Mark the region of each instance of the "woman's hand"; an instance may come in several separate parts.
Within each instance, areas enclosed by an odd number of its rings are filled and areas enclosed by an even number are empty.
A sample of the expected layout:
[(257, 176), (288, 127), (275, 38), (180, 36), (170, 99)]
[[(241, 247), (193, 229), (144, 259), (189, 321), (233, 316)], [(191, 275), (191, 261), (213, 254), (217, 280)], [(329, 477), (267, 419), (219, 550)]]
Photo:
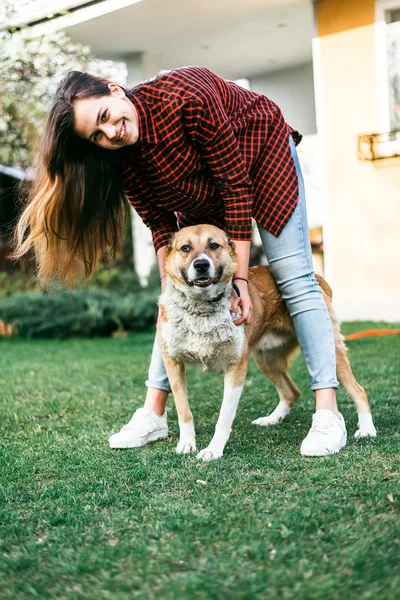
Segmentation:
[(238, 288), (240, 292), (240, 298), (235, 291), (235, 297), (231, 306), (231, 312), (237, 315), (239, 306), (241, 309), (241, 314), (240, 318), (234, 320), (234, 325), (241, 325), (242, 323), (249, 322), (250, 318), (251, 318), (252, 306), (251, 300), (248, 289), (248, 283), (240, 279), (237, 279), (233, 281)]
[(248, 269), (250, 250), (250, 241), (232, 240), (234, 242), (237, 261), (238, 265), (233, 280), (240, 292), (240, 296), (239, 298), (235, 292), (235, 297), (231, 307), (231, 312), (238, 314), (238, 308), (241, 307), (241, 316), (236, 320), (234, 320), (235, 325), (239, 325), (250, 320), (252, 308), (252, 305), (248, 289)]

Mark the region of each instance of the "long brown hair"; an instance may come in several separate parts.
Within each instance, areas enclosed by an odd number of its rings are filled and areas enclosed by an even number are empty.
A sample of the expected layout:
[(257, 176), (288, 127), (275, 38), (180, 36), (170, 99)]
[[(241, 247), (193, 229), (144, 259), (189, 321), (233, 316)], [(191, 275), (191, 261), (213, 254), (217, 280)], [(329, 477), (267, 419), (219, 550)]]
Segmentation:
[(71, 71), (61, 81), (47, 115), (45, 130), (40, 142), (35, 162), (35, 178), (29, 194), (28, 201), (15, 230), (15, 249), (10, 258), (19, 259), (32, 248), (35, 252), (38, 278), (42, 281), (55, 280), (65, 283), (72, 283), (78, 275), (88, 277), (98, 264), (105, 251), (113, 258), (123, 244), (124, 231), (128, 216), (128, 204), (124, 195), (122, 179), (116, 160), (115, 152), (107, 151), (75, 135), (73, 105), (77, 99), (110, 95), (110, 91), (107, 80), (80, 71)]

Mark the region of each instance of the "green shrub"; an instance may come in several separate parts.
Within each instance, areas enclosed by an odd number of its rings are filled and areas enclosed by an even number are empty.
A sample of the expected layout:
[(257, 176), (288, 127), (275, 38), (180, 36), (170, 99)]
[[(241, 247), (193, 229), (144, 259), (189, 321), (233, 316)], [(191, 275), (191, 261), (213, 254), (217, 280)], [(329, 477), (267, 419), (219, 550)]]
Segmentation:
[(73, 336), (79, 336), (110, 335), (119, 328), (127, 331), (144, 330), (153, 327), (156, 321), (158, 309), (157, 302), (159, 290), (148, 290), (141, 288), (135, 293), (124, 294), (94, 287), (87, 289), (80, 289), (73, 291), (62, 289), (48, 293), (37, 292), (19, 293), (12, 296), (0, 297), (0, 320), (17, 327), (20, 336), (27, 337), (54, 337), (63, 338)]
[[(132, 293), (141, 290), (141, 286), (137, 275), (133, 268), (119, 268), (114, 266), (110, 267), (104, 264), (87, 280), (83, 280), (77, 284), (77, 289), (87, 289), (94, 286), (103, 289), (118, 291), (122, 293)], [(0, 296), (10, 296), (17, 293), (25, 291), (40, 291), (40, 286), (34, 274), (17, 271), (13, 273), (0, 272)], [(50, 283), (49, 290), (58, 289), (60, 287)]]
[(21, 271), (17, 271), (11, 274), (6, 272), (0, 272), (0, 296), (10, 296), (22, 292), (32, 291), (38, 289), (38, 285), (35, 276), (31, 273), (25, 273)]
[[(147, 287), (143, 288), (136, 273), (133, 268), (127, 267), (109, 266), (104, 262), (97, 271), (87, 280), (83, 280), (77, 284), (77, 289), (88, 289), (92, 287), (114, 291), (124, 294), (135, 293), (139, 292), (143, 289), (160, 289), (160, 282), (158, 268), (154, 267), (149, 275)], [(0, 296), (10, 296), (20, 292), (35, 291), (40, 291), (40, 286), (34, 274), (17, 271), (10, 273), (0, 271)], [(58, 289), (60, 287), (50, 283), (49, 290)]]
[(135, 293), (142, 289), (139, 279), (133, 268), (126, 268), (122, 269), (114, 266), (110, 267), (106, 265), (102, 265), (92, 276), (89, 280), (81, 282), (78, 287), (81, 288), (88, 288), (93, 286), (112, 291), (117, 291), (124, 294)]

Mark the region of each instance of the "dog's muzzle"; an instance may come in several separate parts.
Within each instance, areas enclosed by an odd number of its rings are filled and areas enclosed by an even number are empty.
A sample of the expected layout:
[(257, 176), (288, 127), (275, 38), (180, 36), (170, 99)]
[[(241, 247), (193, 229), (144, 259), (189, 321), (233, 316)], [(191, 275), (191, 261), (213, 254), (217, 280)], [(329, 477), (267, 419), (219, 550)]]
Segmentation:
[[(183, 269), (181, 272), (186, 284), (190, 286), (205, 287), (218, 283), (222, 275), (223, 269), (222, 267), (219, 268), (216, 276), (212, 278), (211, 274), (214, 270), (213, 266), (207, 258), (199, 258), (194, 260), (187, 274)], [(190, 272), (191, 277), (188, 276)]]
[(209, 276), (210, 262), (206, 259), (198, 259), (193, 262), (193, 267), (196, 273), (196, 278), (192, 280), (194, 285), (201, 287), (206, 287), (211, 284), (211, 280)]

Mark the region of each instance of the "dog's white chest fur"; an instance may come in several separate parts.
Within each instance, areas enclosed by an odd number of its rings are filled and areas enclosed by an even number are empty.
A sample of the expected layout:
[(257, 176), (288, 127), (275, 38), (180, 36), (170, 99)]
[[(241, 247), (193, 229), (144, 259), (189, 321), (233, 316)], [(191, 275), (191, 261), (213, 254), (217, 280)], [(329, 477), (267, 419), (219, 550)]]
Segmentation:
[(179, 361), (192, 363), (202, 370), (224, 372), (229, 364), (233, 363), (241, 356), (244, 340), (244, 327), (234, 325), (230, 313), (230, 302), (226, 297), (218, 302), (197, 302), (187, 298), (183, 294), (172, 288), (168, 290), (162, 295), (160, 300), (165, 310), (167, 321), (161, 323), (161, 338), (169, 356)]

